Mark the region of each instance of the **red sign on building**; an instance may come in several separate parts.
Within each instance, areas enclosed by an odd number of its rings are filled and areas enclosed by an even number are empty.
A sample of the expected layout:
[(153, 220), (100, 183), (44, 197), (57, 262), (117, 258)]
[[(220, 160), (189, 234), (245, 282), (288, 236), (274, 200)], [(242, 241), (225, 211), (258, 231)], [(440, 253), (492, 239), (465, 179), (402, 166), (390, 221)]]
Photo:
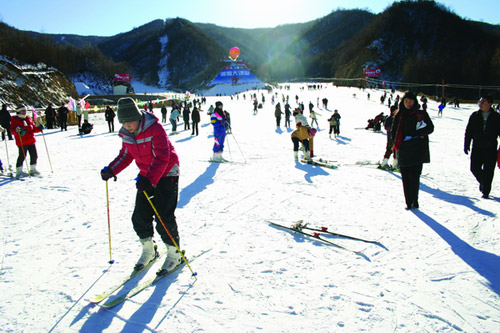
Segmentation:
[(130, 74), (114, 74), (114, 81), (127, 82), (131, 81), (130, 80)]
[(364, 70), (364, 77), (380, 77), (381, 75), (381, 69), (370, 69), (368, 68)]

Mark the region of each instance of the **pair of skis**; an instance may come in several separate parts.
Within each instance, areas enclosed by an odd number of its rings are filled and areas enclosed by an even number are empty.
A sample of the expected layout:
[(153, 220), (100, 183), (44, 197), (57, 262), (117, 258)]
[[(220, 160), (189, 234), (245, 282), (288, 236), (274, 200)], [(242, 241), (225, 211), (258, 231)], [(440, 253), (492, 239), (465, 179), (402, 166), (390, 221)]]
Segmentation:
[(321, 236), (326, 234), (362, 242), (380, 245), (379, 241), (374, 240), (370, 240), (329, 231), (327, 227), (316, 228), (314, 227), (309, 227), (303, 220), (299, 220), (290, 227), (279, 224), (272, 222), (269, 223), (274, 226), (275, 226), (292, 231), (299, 234), (312, 238), (333, 246), (340, 249), (348, 251), (363, 257), (369, 260), (363, 252), (350, 249), (338, 244), (331, 241)]
[(332, 169), (336, 169), (339, 167), (336, 165), (332, 163), (335, 161), (331, 161), (324, 159), (321, 158), (317, 159), (306, 159), (302, 158), (300, 161), (307, 164), (320, 166)]
[[(167, 276), (173, 273), (185, 265), (185, 261), (182, 261), (176, 265), (172, 267), (167, 271), (158, 276), (158, 274), (145, 281), (141, 283), (124, 295), (120, 295), (112, 299), (104, 304), (99, 306), (106, 308), (112, 308), (124, 302), (129, 299), (138, 294), (149, 287), (155, 284)], [(114, 286), (108, 290), (100, 294), (90, 301), (91, 303), (98, 304), (103, 300), (111, 296), (115, 292), (137, 276), (156, 262), (157, 259), (163, 256), (166, 252), (166, 249), (158, 256), (148, 264), (141, 269), (133, 272), (130, 276), (128, 276), (120, 283)], [(203, 252), (190, 258), (190, 262), (208, 251)], [(196, 273), (193, 274), (195, 277)]]

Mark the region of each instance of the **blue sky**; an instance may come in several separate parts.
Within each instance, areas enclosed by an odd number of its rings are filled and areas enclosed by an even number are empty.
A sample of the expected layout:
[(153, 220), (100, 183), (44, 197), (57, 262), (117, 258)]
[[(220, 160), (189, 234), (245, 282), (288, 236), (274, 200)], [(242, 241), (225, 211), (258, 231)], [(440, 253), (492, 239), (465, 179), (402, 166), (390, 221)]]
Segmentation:
[[(290, 0), (286, 1), (276, 0), (152, 0), (88, 0), (81, 2), (62, 0), (3, 0), (0, 9), (0, 20), (5, 23), (18, 29), (49, 33), (59, 33), (85, 35), (110, 36), (130, 30), (157, 19), (181, 17), (193, 22), (213, 23), (220, 26), (245, 28), (274, 27), (281, 24), (304, 22), (320, 18), (339, 8), (350, 9), (356, 8), (365, 9), (378, 14), (395, 1), (379, 0)], [(443, 0), (439, 2), (461, 17), (493, 24), (500, 24), (500, 0)]]

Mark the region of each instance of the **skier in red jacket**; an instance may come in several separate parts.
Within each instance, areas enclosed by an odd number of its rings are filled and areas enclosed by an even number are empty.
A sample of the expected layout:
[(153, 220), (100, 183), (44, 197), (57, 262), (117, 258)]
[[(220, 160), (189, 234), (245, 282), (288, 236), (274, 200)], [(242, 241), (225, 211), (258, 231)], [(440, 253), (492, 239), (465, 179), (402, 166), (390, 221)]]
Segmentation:
[(11, 118), (10, 131), (14, 135), (16, 143), (19, 149), (19, 153), (16, 165), (16, 178), (23, 177), (28, 175), (23, 170), (23, 164), (28, 152), (30, 156), (30, 167), (28, 171), (29, 175), (39, 176), (41, 174), (36, 170), (37, 157), (38, 157), (35, 143), (36, 141), (34, 133), (38, 133), (42, 131), (43, 125), (36, 126), (31, 117), (27, 116), (27, 110), (25, 105), (18, 105), (16, 109), (16, 115)]
[[(117, 157), (106, 167), (101, 172), (102, 179), (106, 181), (118, 174), (134, 161), (139, 169), (136, 185), (137, 191), (134, 211), (132, 217), (133, 227), (139, 238), (143, 248), (141, 256), (134, 269), (139, 270), (157, 257), (152, 240), (154, 211), (143, 192), (147, 193), (176, 243), (180, 244), (175, 215), (178, 197), (179, 160), (175, 150), (164, 129), (154, 114), (140, 111), (133, 99), (128, 97), (119, 99), (117, 114), (118, 120), (122, 127), (119, 131), (119, 135), (122, 139), (122, 147)], [(180, 263), (181, 257), (172, 240), (157, 217), (156, 230), (161, 237), (167, 248), (167, 256), (162, 267), (163, 272)]]

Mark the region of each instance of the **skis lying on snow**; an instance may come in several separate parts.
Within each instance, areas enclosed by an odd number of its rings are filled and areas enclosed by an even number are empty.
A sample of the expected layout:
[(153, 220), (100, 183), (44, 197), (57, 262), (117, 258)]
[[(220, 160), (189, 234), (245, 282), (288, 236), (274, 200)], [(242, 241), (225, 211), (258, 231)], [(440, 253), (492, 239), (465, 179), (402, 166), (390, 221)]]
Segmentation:
[(336, 169), (339, 167), (338, 166), (332, 163), (335, 161), (331, 161), (320, 158), (318, 159), (305, 159), (303, 158), (299, 160), (303, 163), (320, 166), (325, 167), (332, 169)]
[(292, 227), (297, 229), (300, 230), (306, 230), (317, 231), (323, 233), (329, 234), (334, 236), (341, 237), (353, 240), (355, 240), (367, 243), (379, 244), (379, 241), (373, 240), (369, 240), (352, 236), (347, 235), (329, 231), (327, 227), (322, 227), (318, 228), (310, 227), (309, 228), (308, 223), (304, 223), (303, 220), (298, 220)]
[(106, 291), (98, 295), (89, 302), (94, 303), (98, 303), (108, 297), (142, 272), (151, 266), (156, 260), (162, 256), (167, 253), (166, 249), (156, 255), (154, 259), (144, 266), (142, 269), (138, 270), (134, 270), (131, 274), (126, 277), (119, 283), (115, 285)]
[(334, 246), (334, 247), (354, 253), (365, 258), (367, 258), (365, 254), (361, 251), (352, 250), (321, 237), (320, 233), (316, 232), (312, 233), (308, 233), (302, 230), (295, 225), (293, 225), (289, 227), (272, 222), (268, 222), (272, 225), (275, 226), (295, 232), (320, 241)]
[[(100, 306), (108, 309), (116, 306), (124, 302), (129, 299), (138, 294), (147, 288), (155, 284), (159, 281), (172, 273), (176, 271), (185, 265), (185, 261), (181, 261), (181, 262), (160, 275), (158, 274), (135, 287), (126, 294), (118, 297)], [(189, 262), (191, 262), (198, 257), (211, 250), (206, 250), (194, 256), (189, 259)]]

